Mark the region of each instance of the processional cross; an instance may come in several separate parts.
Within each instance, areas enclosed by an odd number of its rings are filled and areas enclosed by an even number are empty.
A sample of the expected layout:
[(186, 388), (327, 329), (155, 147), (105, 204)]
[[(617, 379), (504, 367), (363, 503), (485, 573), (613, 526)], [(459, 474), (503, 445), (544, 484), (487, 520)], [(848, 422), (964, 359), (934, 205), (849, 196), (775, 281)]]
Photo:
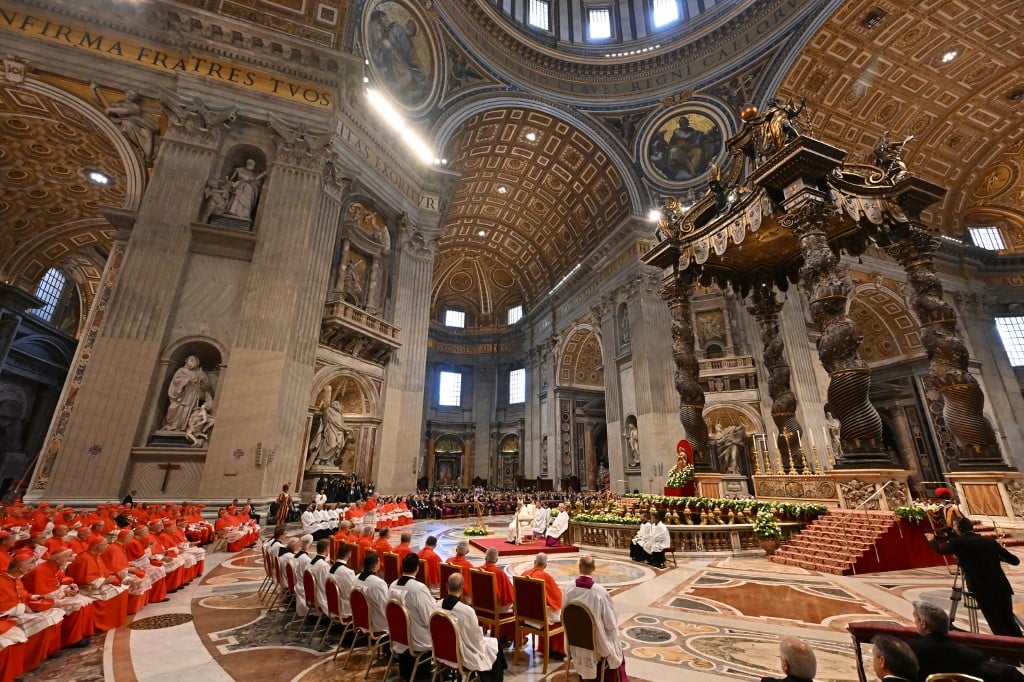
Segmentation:
[(181, 465), (169, 463), (158, 465), (157, 469), (162, 469), (165, 473), (160, 490), (161, 492), (165, 492), (169, 479), (170, 474), (172, 470), (177, 470), (182, 468)]

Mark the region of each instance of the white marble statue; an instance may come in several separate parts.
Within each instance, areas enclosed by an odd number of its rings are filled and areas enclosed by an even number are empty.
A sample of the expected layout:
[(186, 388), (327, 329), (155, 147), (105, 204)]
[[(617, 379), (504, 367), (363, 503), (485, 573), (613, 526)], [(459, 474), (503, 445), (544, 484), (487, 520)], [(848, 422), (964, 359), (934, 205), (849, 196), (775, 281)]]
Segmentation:
[(213, 397), (208, 376), (201, 366), (197, 356), (191, 355), (186, 358), (185, 364), (175, 372), (168, 386), (167, 393), (169, 403), (163, 426), (163, 430), (183, 432), (187, 431), (190, 416), (199, 406), (201, 401), (205, 404), (212, 404)]
[(246, 159), (245, 165), (235, 168), (229, 179), (231, 195), (226, 215), (250, 220), (254, 218), (256, 206), (259, 198), (260, 188), (265, 173), (257, 173), (255, 159)]
[(636, 468), (640, 466), (641, 461), (639, 449), (639, 440), (638, 427), (634, 424), (628, 423), (625, 428), (625, 433), (627, 448), (628, 466), (631, 468)]
[(209, 439), (209, 432), (212, 428), (215, 421), (204, 402), (196, 408), (188, 418), (188, 423), (185, 434), (187, 439), (191, 442), (193, 447), (203, 447)]
[(308, 461), (308, 466), (323, 466), (340, 465), (341, 456), (349, 439), (351, 431), (347, 429), (340, 402), (336, 400), (330, 400), (325, 402), (320, 411), (320, 423), (318, 429), (311, 442)]
[(741, 425), (730, 426), (723, 428), (718, 423), (713, 439), (716, 445), (721, 464), (726, 474), (740, 474), (740, 456), (746, 437), (745, 428)]

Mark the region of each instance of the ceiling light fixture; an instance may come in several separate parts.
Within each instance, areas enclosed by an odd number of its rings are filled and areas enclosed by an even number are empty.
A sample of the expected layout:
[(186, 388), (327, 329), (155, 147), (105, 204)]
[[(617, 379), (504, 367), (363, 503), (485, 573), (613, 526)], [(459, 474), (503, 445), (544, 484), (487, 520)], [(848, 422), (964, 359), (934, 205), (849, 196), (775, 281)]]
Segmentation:
[(653, 208), (649, 210), (647, 217), (648, 221), (653, 222), (657, 222), (661, 220), (662, 216), (662, 213), (659, 209)]
[(525, 134), (525, 139), (530, 142), (535, 142), (537, 139), (537, 135), (535, 132), (531, 131)]
[[(392, 105), (384, 95), (372, 88), (366, 89), (366, 95), (376, 112), (392, 129), (396, 131), (422, 162), (429, 164), (435, 162), (436, 156), (426, 143), (413, 129), (409, 127), (404, 118)], [(441, 159), (442, 164), (446, 164), (446, 159)]]
[(481, 229), (477, 231), (477, 236), (481, 237), (485, 237), (487, 234), (486, 230)]
[(942, 55), (941, 60), (942, 64), (947, 64), (954, 60), (958, 55), (958, 50), (951, 50)]
[(508, 193), (508, 188), (503, 185), (496, 187), (496, 191), (500, 194), (504, 194)]
[(107, 185), (111, 184), (111, 178), (103, 172), (95, 170), (90, 170), (85, 174), (89, 180), (97, 184), (103, 185)]

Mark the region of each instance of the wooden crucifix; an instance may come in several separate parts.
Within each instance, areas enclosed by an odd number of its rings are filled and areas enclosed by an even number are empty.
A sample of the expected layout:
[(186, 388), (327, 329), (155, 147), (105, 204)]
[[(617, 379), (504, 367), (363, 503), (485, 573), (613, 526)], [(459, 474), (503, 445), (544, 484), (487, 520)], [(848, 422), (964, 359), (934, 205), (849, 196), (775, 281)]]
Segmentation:
[(158, 465), (157, 468), (164, 471), (165, 473), (160, 490), (161, 492), (165, 492), (169, 479), (170, 474), (172, 470), (177, 470), (182, 468), (181, 465), (169, 463)]

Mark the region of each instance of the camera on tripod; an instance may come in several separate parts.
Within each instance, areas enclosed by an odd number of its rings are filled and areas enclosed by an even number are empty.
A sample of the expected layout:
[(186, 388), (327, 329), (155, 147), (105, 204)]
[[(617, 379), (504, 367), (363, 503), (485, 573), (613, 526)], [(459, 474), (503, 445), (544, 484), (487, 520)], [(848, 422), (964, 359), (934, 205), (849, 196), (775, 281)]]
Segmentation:
[(939, 526), (934, 529), (934, 534), (937, 540), (944, 542), (949, 540), (955, 533), (951, 527), (943, 525), (945, 526)]

